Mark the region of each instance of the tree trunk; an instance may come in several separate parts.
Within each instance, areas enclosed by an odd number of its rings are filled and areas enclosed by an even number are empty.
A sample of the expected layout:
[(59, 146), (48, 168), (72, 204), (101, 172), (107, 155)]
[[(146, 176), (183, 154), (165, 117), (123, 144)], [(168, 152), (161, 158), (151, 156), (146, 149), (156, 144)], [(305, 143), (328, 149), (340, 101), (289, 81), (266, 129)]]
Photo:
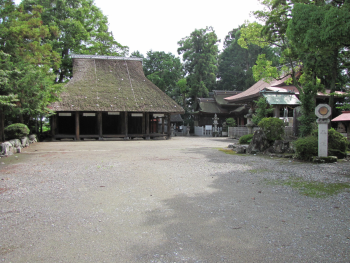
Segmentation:
[[(335, 92), (336, 87), (337, 73), (337, 65), (338, 51), (336, 48), (333, 53), (333, 64), (331, 73), (331, 83), (330, 90), (331, 94)], [(329, 106), (333, 109), (334, 103), (334, 95), (330, 95), (329, 102)], [(333, 113), (333, 111), (332, 110), (332, 115)]]

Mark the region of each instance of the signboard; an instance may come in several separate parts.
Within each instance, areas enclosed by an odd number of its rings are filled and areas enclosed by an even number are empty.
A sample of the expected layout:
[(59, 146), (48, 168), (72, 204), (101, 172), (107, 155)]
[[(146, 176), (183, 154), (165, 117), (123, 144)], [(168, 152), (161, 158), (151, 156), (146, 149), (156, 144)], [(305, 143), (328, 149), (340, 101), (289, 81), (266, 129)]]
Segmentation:
[(143, 113), (131, 113), (131, 116), (134, 117), (143, 117)]
[(108, 112), (108, 115), (120, 115), (120, 112)]
[(83, 116), (88, 117), (96, 116), (96, 114), (94, 113), (83, 113)]
[(212, 130), (212, 125), (205, 125), (205, 130)]
[(164, 117), (164, 114), (153, 114), (153, 117), (156, 118), (160, 118)]
[(72, 114), (70, 113), (59, 113), (59, 116), (72, 116)]

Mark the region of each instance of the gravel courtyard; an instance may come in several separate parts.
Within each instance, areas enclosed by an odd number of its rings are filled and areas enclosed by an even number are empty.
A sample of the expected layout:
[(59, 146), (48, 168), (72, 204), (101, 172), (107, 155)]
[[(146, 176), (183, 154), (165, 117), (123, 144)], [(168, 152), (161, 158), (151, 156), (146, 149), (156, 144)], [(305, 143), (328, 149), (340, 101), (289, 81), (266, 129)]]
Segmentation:
[(51, 142), (33, 144), (22, 153), (0, 160), (0, 262), (350, 262), (350, 189), (326, 198), (316, 198), (304, 195), (294, 188), (280, 183), (270, 183), (299, 177), (304, 180), (335, 183), (340, 182), (350, 182), (350, 162), (341, 162), (333, 164), (312, 164), (283, 159), (249, 155), (231, 155), (218, 150), (227, 147), (232, 140), (223, 138), (176, 137), (170, 140)]

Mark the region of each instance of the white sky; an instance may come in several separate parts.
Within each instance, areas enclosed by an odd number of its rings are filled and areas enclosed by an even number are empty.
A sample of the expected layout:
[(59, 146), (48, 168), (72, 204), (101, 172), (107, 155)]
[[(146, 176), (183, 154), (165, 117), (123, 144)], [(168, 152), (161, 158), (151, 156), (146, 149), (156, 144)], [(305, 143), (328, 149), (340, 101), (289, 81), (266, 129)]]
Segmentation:
[[(108, 18), (110, 31), (112, 31), (116, 41), (123, 45), (129, 46), (130, 52), (138, 50), (145, 55), (148, 50), (170, 52), (177, 56), (178, 41), (187, 36), (196, 29), (204, 28), (207, 26), (212, 26), (221, 42), (220, 49), (227, 33), (242, 24), (247, 20), (254, 21), (253, 17), (250, 17), (250, 11), (263, 9), (257, 0), (214, 0), (210, 1), (206, 0), (178, 0), (174, 1), (158, 0), (130, 0), (126, 1), (106, 0), (95, 0), (95, 3)], [(18, 4), (21, 0), (14, 0)]]

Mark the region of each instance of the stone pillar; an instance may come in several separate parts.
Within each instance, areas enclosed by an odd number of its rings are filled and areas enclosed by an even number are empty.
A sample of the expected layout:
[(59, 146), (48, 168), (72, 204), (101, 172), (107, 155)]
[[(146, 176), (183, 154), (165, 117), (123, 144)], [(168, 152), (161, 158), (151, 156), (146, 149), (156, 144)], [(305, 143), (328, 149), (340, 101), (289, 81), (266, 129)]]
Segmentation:
[(321, 157), (327, 157), (328, 155), (328, 125), (330, 121), (328, 118), (331, 116), (331, 108), (329, 105), (325, 104), (319, 104), (315, 109), (315, 113), (318, 118), (317, 120), (318, 126), (318, 156)]
[(186, 135), (186, 136), (190, 136), (190, 128), (189, 124), (187, 124)]
[(246, 126), (248, 129), (248, 134), (253, 134), (253, 130), (254, 124), (252, 121), (253, 114), (253, 110), (254, 109), (250, 108), (248, 114), (243, 117), (247, 118), (247, 122)]
[(175, 132), (174, 128), (175, 124), (172, 124), (171, 127), (171, 137), (174, 137), (175, 136)]
[(218, 119), (217, 114), (215, 114), (213, 120), (214, 129), (213, 132), (213, 137), (218, 137), (218, 126), (217, 128), (218, 124), (219, 117)]
[(318, 120), (317, 118), (318, 128), (318, 156), (321, 157), (327, 157), (328, 155), (328, 125), (330, 121), (329, 119), (319, 118)]

